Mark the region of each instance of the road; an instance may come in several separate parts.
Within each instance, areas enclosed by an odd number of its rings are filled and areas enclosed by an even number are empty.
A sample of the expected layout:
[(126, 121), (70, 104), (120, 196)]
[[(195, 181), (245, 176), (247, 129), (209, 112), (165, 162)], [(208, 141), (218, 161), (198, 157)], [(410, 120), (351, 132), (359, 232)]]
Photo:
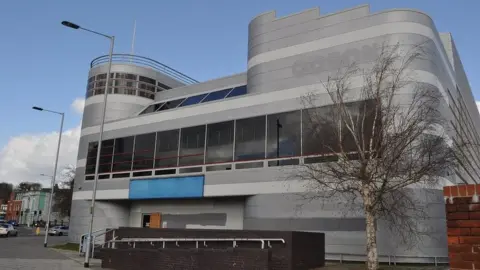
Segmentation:
[[(43, 248), (44, 236), (34, 236), (33, 230), (30, 228), (19, 228), (19, 237), (0, 238), (0, 270), (76, 270), (85, 269), (81, 263), (73, 260), (65, 255), (50, 248)], [(49, 246), (60, 244), (67, 242), (67, 237), (61, 236), (63, 237), (49, 237)]]

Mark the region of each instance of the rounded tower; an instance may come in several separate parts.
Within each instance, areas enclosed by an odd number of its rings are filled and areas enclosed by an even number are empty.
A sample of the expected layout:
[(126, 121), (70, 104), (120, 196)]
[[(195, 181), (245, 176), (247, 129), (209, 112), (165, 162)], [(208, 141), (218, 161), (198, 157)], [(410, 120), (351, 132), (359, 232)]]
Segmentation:
[[(109, 92), (105, 121), (108, 122), (124, 118), (130, 117), (141, 111), (144, 107), (152, 102), (155, 98), (155, 93), (198, 82), (193, 79), (169, 67), (154, 60), (141, 56), (125, 54), (114, 54), (112, 57), (111, 73), (109, 83)], [(108, 67), (108, 55), (97, 57), (91, 62), (87, 85), (85, 106), (83, 115), (82, 128), (100, 125), (103, 102), (103, 95), (105, 91)]]

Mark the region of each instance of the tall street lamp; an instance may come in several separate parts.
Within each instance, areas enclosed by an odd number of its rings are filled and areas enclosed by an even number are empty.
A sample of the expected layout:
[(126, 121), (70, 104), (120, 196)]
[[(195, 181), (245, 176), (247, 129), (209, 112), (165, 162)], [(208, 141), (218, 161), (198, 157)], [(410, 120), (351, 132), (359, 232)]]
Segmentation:
[(98, 180), (98, 173), (100, 157), (100, 151), (101, 151), (103, 135), (105, 119), (107, 102), (108, 91), (112, 62), (112, 57), (115, 37), (97, 32), (92, 30), (81, 27), (79, 25), (66, 21), (62, 21), (61, 24), (67, 27), (74, 29), (78, 29), (82, 30), (102, 36), (108, 38), (110, 41), (109, 59), (105, 90), (103, 104), (103, 108), (101, 118), (101, 122), (99, 135), (95, 169), (94, 184), (92, 194), (90, 213), (91, 215), (89, 229), (87, 239), (87, 245), (85, 254), (84, 267), (89, 269), (89, 264), (91, 244), (93, 226), (94, 216), (95, 203)]
[[(57, 149), (55, 162), (53, 174), (51, 182), (51, 186), (52, 190), (51, 190), (49, 203), (47, 217), (46, 232), (48, 232), (49, 228), (51, 211), (54, 192), (54, 188), (58, 164), (59, 152), (61, 143), (61, 139), (63, 130), (64, 117), (64, 113), (45, 109), (43, 108), (34, 106), (32, 109), (40, 111), (43, 111), (52, 113), (57, 114), (61, 116), (61, 122), (59, 136)], [(47, 247), (48, 239), (48, 233), (46, 233), (45, 236), (44, 243), (44, 247)]]

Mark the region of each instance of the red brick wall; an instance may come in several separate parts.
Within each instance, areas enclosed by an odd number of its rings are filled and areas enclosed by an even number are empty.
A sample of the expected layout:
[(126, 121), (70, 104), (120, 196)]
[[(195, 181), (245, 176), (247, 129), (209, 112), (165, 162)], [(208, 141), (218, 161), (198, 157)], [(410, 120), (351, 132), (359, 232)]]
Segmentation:
[[(480, 269), (480, 202), (474, 202), (472, 198), (474, 194), (480, 195), (480, 185), (464, 185), (460, 186), (444, 187), (444, 196), (447, 197), (446, 204), (447, 222), (448, 244), (450, 264), (450, 269)], [(450, 198), (454, 199), (451, 202)]]

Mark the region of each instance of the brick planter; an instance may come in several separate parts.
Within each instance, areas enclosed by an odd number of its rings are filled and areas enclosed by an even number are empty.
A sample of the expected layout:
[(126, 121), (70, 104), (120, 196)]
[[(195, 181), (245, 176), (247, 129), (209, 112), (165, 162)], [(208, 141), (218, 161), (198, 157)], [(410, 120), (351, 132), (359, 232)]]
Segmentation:
[[(280, 231), (221, 230), (191, 229), (159, 229), (122, 227), (116, 230), (115, 235), (118, 239), (129, 238), (281, 238), (285, 240), (285, 244), (277, 242), (272, 242), (262, 250), (260, 242), (237, 242), (238, 248), (232, 248), (232, 242), (209, 242), (206, 247), (201, 244), (197, 250), (194, 242), (183, 242), (178, 246), (173, 242), (167, 243), (164, 249), (161, 243), (153, 244), (149, 243), (136, 243), (136, 248), (133, 248), (126, 243), (116, 243), (116, 249), (103, 249), (101, 255), (103, 267), (117, 270), (132, 269), (127, 267), (142, 265), (142, 270), (159, 269), (223, 269), (294, 270), (305, 270), (325, 266), (325, 241), (323, 233)], [(159, 265), (170, 265), (174, 268), (159, 268)], [(176, 265), (182, 261), (190, 266)]]
[[(461, 186), (444, 187), (444, 194), (447, 199), (446, 203), (448, 244), (450, 264), (451, 269), (480, 269), (480, 203), (472, 201), (472, 197), (476, 190), (476, 194), (480, 195), (480, 185), (465, 185)], [(453, 201), (449, 200), (453, 197)]]

